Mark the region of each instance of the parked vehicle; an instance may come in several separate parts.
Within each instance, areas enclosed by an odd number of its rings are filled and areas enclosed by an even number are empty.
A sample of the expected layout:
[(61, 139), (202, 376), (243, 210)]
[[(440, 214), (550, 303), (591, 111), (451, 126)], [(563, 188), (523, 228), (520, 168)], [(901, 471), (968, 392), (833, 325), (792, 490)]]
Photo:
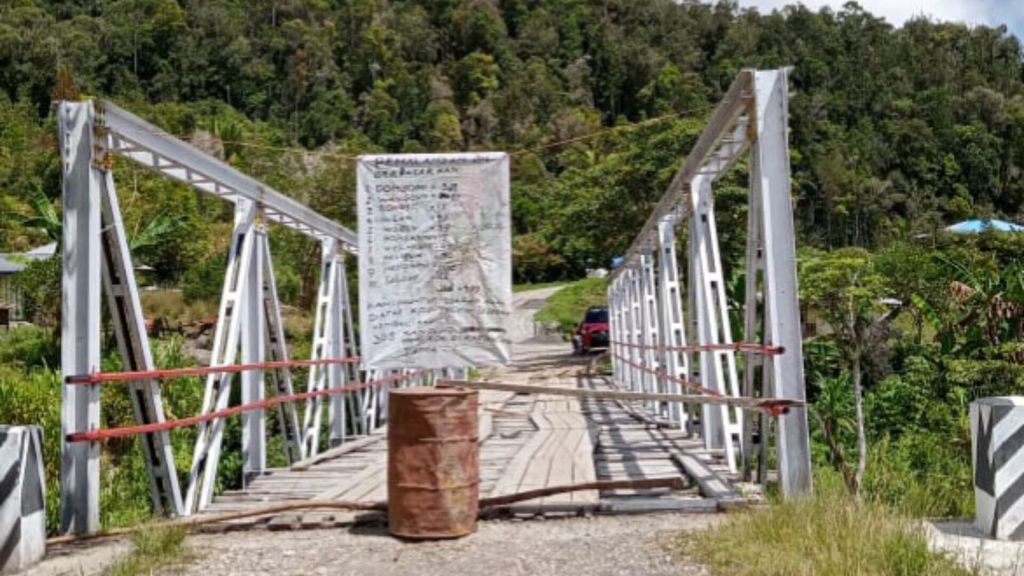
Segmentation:
[(585, 313), (583, 318), (572, 335), (574, 353), (585, 354), (596, 348), (608, 348), (609, 342), (608, 308), (603, 306), (595, 306), (589, 308)]

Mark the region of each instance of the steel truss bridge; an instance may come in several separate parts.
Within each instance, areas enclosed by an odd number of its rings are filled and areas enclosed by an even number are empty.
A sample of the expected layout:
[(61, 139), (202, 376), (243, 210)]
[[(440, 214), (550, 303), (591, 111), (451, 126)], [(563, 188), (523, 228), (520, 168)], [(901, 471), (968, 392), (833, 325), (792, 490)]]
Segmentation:
[[(466, 369), (373, 371), (360, 364), (345, 261), (359, 252), (355, 233), (276, 190), (106, 101), (60, 102), (58, 110), (63, 179), (62, 416), (61, 520), (65, 532), (88, 533), (100, 529), (100, 452), (105, 439), (139, 434), (149, 477), (154, 511), (170, 517), (237, 509), (276, 500), (357, 498), (381, 494), (384, 479), (383, 444), (388, 389), (447, 378), (486, 389), (481, 418), (482, 493), (497, 495), (560, 484), (639, 477), (653, 485), (659, 476), (682, 477), (705, 497), (696, 504), (686, 493), (609, 490), (577, 492), (566, 500), (538, 499), (530, 509), (593, 510), (694, 509), (738, 498), (730, 487), (732, 480), (767, 475), (767, 439), (775, 436), (782, 494), (794, 497), (812, 490), (797, 293), (787, 134), (787, 72), (742, 70), (613, 275), (609, 285), (612, 377), (597, 377), (589, 367), (557, 368), (565, 362), (557, 350), (524, 343), (512, 369), (482, 374), (482, 381), (466, 382)], [(154, 365), (115, 186), (115, 159), (127, 160), (234, 204), (234, 224), (209, 367), (167, 370)], [(320, 244), (322, 257), (310, 359), (294, 360), (288, 354), (268, 239), (271, 224), (295, 230)], [(714, 183), (747, 155), (750, 178), (743, 341), (733, 341), (714, 218)], [(227, 417), (241, 417), (244, 490), (214, 499)], [(203, 404), (197, 416), (167, 420), (160, 393), (163, 380), (183, 376), (205, 377)], [(101, 429), (100, 389), (104, 384), (128, 386), (136, 424), (127, 428)], [(105, 298), (123, 367), (123, 372), (101, 372), (101, 300)], [(197, 426), (197, 437), (188, 473), (179, 475), (169, 439), (172, 429)], [(267, 468), (267, 412), (274, 409), (289, 468)], [(685, 276), (678, 265), (676, 232), (686, 233)], [(296, 391), (292, 368), (309, 369), (303, 392)], [(230, 406), (236, 373), (242, 402)]]

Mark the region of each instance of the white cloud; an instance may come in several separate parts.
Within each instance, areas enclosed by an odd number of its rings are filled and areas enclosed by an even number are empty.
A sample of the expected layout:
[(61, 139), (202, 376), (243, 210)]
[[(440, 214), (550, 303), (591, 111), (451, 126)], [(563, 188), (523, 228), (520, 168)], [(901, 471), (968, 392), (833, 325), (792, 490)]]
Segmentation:
[[(924, 15), (935, 20), (963, 22), (970, 25), (978, 25), (982, 24), (995, 27), (1001, 24), (1007, 24), (1011, 31), (1024, 32), (1024, 3), (1016, 1), (988, 0), (860, 0), (859, 4), (870, 13), (883, 17), (892, 24), (899, 26), (912, 17)], [(756, 7), (763, 13), (769, 13), (773, 10), (796, 2), (783, 0), (737, 0), (741, 7)], [(846, 0), (802, 0), (802, 4), (814, 10), (827, 5), (836, 10), (841, 8)]]

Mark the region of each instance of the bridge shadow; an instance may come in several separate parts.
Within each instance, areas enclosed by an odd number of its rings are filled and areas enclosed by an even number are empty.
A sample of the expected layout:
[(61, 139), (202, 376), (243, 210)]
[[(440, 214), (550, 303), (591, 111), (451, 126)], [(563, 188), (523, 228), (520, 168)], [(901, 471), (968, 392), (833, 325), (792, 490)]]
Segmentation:
[[(625, 429), (641, 430), (645, 428), (645, 424), (635, 419), (618, 406), (614, 405), (615, 401), (584, 398), (581, 402), (582, 411), (593, 425), (590, 429), (592, 443), (595, 447), (594, 462), (598, 479), (607, 480), (640, 480), (648, 478), (641, 464), (641, 460), (654, 459), (671, 461), (668, 451), (661, 447), (642, 446), (633, 448), (629, 446), (636, 443), (636, 438), (626, 438)], [(616, 490), (602, 492), (601, 498), (628, 499), (648, 499), (671, 495), (672, 490), (668, 488), (656, 488), (628, 492)], [(599, 389), (592, 374), (577, 375), (577, 388)], [(602, 444), (601, 437), (610, 439), (610, 443)], [(651, 435), (650, 442), (656, 442), (655, 437)], [(621, 465), (613, 468), (612, 463)]]

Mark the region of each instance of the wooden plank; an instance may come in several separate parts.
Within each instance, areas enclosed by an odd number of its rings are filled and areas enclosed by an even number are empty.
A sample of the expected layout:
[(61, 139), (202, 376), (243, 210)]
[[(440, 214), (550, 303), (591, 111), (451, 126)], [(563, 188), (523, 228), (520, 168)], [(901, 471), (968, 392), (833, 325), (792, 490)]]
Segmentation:
[(290, 468), (290, 470), (297, 471), (307, 470), (314, 465), (365, 447), (386, 438), (386, 426), (377, 429), (372, 435), (371, 435), (352, 440), (341, 445), (327, 450), (311, 457), (295, 463)]
[(719, 501), (735, 501), (743, 499), (732, 489), (732, 487), (696, 457), (682, 452), (672, 452), (671, 458), (681, 466), (687, 476), (697, 483), (703, 496)]
[(381, 462), (368, 466), (357, 473), (347, 477), (339, 478), (338, 484), (317, 495), (314, 499), (319, 500), (329, 500), (340, 499), (340, 497), (353, 487), (364, 481), (365, 479), (377, 474), (383, 475), (386, 467), (386, 462)]
[[(492, 491), (491, 495), (511, 494), (517, 490), (533, 457), (547, 442), (551, 432), (548, 428), (541, 429), (538, 424), (536, 431), (516, 453), (511, 460), (507, 469)], [(536, 424), (540, 422), (531, 415), (531, 419)]]

